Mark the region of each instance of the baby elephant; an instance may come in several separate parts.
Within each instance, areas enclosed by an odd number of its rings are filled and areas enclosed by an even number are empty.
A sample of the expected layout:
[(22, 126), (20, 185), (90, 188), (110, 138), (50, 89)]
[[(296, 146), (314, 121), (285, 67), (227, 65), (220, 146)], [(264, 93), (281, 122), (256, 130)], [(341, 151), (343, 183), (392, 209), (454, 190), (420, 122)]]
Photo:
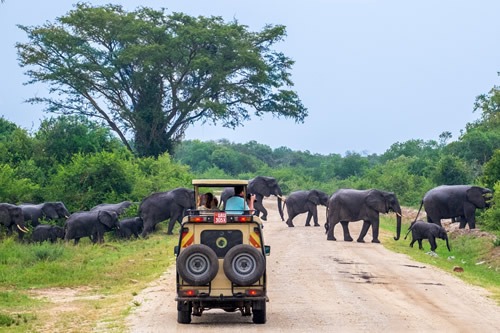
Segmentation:
[(134, 235), (137, 239), (143, 230), (143, 222), (142, 218), (138, 217), (133, 217), (131, 218), (127, 218), (119, 221), (119, 228), (117, 232), (118, 237), (128, 239), (133, 235)]
[(58, 238), (64, 239), (64, 230), (62, 227), (53, 225), (43, 224), (38, 224), (34, 229), (32, 235), (32, 242), (43, 242), (48, 240), (52, 243), (56, 242)]
[(436, 240), (434, 239), (438, 238), (446, 240), (446, 244), (449, 251), (451, 252), (446, 231), (443, 227), (436, 224), (423, 221), (419, 220), (412, 223), (405, 237), (405, 240), (410, 230), (412, 233), (412, 240), (409, 247), (413, 247), (414, 242), (418, 241), (419, 245), (419, 249), (423, 249), (422, 244), (422, 239), (428, 239), (431, 246), (431, 251), (434, 252), (437, 247)]

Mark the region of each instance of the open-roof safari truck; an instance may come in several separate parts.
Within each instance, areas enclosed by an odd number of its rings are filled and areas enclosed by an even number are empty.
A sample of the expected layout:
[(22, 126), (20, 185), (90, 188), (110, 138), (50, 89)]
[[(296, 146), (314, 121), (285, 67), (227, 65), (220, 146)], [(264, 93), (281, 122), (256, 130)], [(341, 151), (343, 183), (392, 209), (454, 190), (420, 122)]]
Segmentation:
[[(222, 211), (217, 209), (197, 209), (188, 211), (182, 222), (178, 246), (175, 246), (178, 323), (190, 324), (192, 316), (201, 316), (204, 310), (221, 309), (228, 312), (240, 311), (243, 316), (252, 316), (253, 323), (262, 324), (266, 322), (266, 302), (268, 301), (266, 283), (266, 255), (270, 255), (270, 247), (264, 244), (262, 220), (247, 210), (238, 212)], [(196, 199), (208, 192), (218, 196), (225, 187), (244, 186), (246, 199), (247, 180), (210, 180), (193, 180)]]

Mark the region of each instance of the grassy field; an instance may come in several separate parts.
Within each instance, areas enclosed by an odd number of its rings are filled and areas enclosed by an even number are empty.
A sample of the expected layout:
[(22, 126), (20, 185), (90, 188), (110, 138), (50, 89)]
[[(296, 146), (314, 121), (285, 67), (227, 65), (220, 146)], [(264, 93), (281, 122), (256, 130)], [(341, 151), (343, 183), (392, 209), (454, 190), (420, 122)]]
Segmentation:
[[(392, 251), (405, 254), (417, 261), (438, 267), (445, 271), (450, 273), (471, 284), (479, 286), (484, 288), (491, 292), (493, 298), (500, 306), (500, 247), (498, 241), (500, 235), (496, 235), (497, 242), (492, 239), (495, 235), (488, 234), (481, 232), (454, 232), (448, 233), (449, 242), (451, 247), (451, 253), (446, 247), (445, 240), (437, 239), (437, 243), (436, 256), (430, 254), (430, 243), (426, 240), (422, 241), (424, 250), (418, 250), (418, 242), (415, 243), (413, 248), (409, 247), (411, 239), (411, 232), (405, 241), (404, 237), (411, 222), (403, 223), (400, 241), (394, 241), (392, 237), (396, 234), (395, 227), (395, 217), (381, 216), (381, 229), (389, 232), (384, 232), (381, 240), (384, 246)], [(455, 272), (454, 267), (460, 267), (464, 272)]]
[[(76, 246), (69, 244), (21, 244), (10, 238), (0, 240), (0, 332), (91, 332), (96, 330), (106, 332), (125, 332), (124, 319), (134, 305), (132, 298), (152, 281), (156, 280), (174, 260), (173, 249), (177, 241), (177, 236), (168, 236), (160, 224), (160, 230), (147, 239), (119, 241), (108, 238), (104, 245), (93, 245), (85, 238)], [(424, 251), (418, 250), (418, 244), (413, 248), (408, 247), (412, 235), (403, 240), (409, 224), (403, 225), (401, 238), (398, 242), (391, 239), (395, 233), (395, 218), (383, 216), (381, 220), (381, 238), (383, 245), (393, 251), (406, 254), (419, 262), (436, 266), (472, 284), (486, 288), (500, 304), (500, 246), (495, 246), (492, 238), (450, 234), (452, 253), (448, 252), (444, 241), (438, 240), (437, 256), (429, 256), (430, 244), (424, 240)], [(461, 273), (452, 272), (456, 265), (464, 269)]]
[(79, 245), (67, 244), (21, 244), (13, 239), (1, 239), (0, 244), (0, 332), (91, 332), (98, 322), (105, 326), (102, 330), (108, 332), (112, 331), (123, 332), (123, 319), (134, 304), (132, 302), (133, 296), (146, 287), (148, 283), (158, 278), (174, 260), (173, 249), (178, 240), (177, 236), (168, 236), (162, 228), (148, 239), (126, 241), (108, 240), (102, 245), (92, 245), (88, 239), (82, 239)]

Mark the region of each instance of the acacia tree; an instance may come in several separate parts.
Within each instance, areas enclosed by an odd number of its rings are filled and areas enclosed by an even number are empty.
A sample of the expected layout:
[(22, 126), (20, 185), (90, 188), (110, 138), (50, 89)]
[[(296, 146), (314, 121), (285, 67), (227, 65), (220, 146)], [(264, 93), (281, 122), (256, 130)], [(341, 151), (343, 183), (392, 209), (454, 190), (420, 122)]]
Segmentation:
[(267, 113), (301, 122), (307, 115), (307, 110), (302, 104), (297, 94), (293, 91), (290, 70), (294, 62), (282, 53), (271, 48), (285, 37), (286, 31), (283, 25), (267, 25), (259, 32), (252, 32), (236, 21), (225, 23), (221, 17), (193, 17), (180, 13), (166, 14), (164, 9), (159, 10), (143, 7), (128, 13), (119, 5), (91, 6), (79, 2), (66, 16), (57, 18), (56, 22), (34, 27), (18, 26), (28, 34), (28, 43), (16, 43), (20, 66), (27, 67), (28, 83), (44, 83), (49, 85), (49, 96), (31, 98), (29, 102), (47, 104), (46, 112), (62, 114), (77, 114), (100, 119), (115, 132), (127, 147), (141, 156), (157, 156), (166, 151), (172, 152), (174, 145), (181, 140), (186, 129), (195, 122), (211, 122), (234, 128), (249, 120), (252, 111), (255, 116), (260, 117)]

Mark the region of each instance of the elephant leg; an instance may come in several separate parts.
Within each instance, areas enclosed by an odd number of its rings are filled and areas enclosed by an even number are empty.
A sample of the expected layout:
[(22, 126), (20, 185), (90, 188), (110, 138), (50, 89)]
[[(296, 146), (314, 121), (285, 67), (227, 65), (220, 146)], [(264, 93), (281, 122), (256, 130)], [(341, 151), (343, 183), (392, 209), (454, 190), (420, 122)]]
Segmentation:
[(327, 236), (327, 240), (337, 241), (336, 240), (336, 238), (334, 236), (334, 231), (336, 224), (337, 226), (338, 221), (336, 222), (334, 222), (328, 223), (328, 219), (327, 221), (328, 225)]
[(415, 238), (412, 238), (412, 240), (409, 245), (409, 246), (413, 248), (413, 246), (416, 240)]
[(431, 246), (431, 251), (433, 251), (434, 252), (437, 247), (436, 241), (434, 236), (430, 236), (428, 239)]
[(288, 226), (289, 227), (294, 227), (293, 220), (292, 222), (293, 218), (295, 218), (297, 214), (294, 212), (289, 212), (289, 214), (287, 215), (289, 215), (287, 220), (286, 223)]
[(343, 221), (339, 222), (341, 223), (343, 229), (344, 235), (344, 241), (348, 241), (349, 242), (353, 241), (353, 239), (350, 234), (348, 227), (348, 221)]
[(422, 250), (423, 250), (422, 241), (422, 239), (418, 239), (419, 249)]
[(370, 221), (363, 221), (363, 225), (359, 236), (357, 240), (357, 242), (364, 243), (364, 238), (366, 235), (368, 231), (371, 224)]
[(311, 211), (310, 213), (309, 211), (307, 217), (306, 221), (305, 226), (310, 226), (310, 221), (312, 217)]
[(373, 235), (372, 243), (380, 243), (379, 236), (379, 221), (378, 219), (372, 223), (372, 237)]
[(264, 221), (267, 221), (267, 217), (268, 213), (264, 206), (263, 205), (263, 201), (262, 203), (263, 198), (257, 195), (256, 200), (254, 203), (254, 209), (258, 211), (259, 212), (258, 214), (262, 213), (261, 219)]
[(314, 226), (320, 226), (318, 222), (317, 208), (315, 205), (312, 211), (312, 213), (314, 224)]

